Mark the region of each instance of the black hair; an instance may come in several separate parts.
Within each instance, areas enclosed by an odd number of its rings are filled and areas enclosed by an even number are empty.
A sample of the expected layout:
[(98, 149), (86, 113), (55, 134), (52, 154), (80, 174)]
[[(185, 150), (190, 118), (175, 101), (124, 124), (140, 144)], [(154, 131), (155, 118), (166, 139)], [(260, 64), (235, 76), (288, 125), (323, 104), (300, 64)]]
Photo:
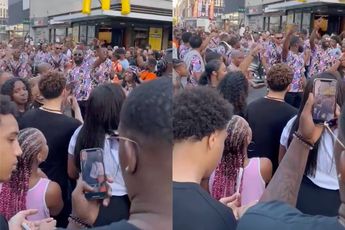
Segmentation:
[(194, 87), (196, 88), (189, 89), (176, 94), (173, 100), (173, 129), (174, 141), (177, 142), (187, 140), (191, 140), (200, 141), (205, 137), (210, 135), (216, 131), (225, 129), (227, 124), (232, 117), (231, 106), (217, 91), (208, 87)]
[(189, 41), (191, 48), (196, 49), (196, 48), (200, 48), (202, 44), (202, 38), (198, 35), (195, 35), (191, 36), (191, 37)]
[(339, 36), (335, 35), (331, 36), (331, 39), (335, 41), (336, 41), (337, 44), (341, 44), (341, 40)]
[(211, 60), (210, 62), (206, 64), (205, 69), (205, 70), (201, 75), (199, 81), (199, 85), (209, 85), (211, 82), (211, 76), (213, 71), (217, 71), (216, 72), (220, 69), (222, 62), (223, 61), (218, 60), (214, 59), (216, 60)]
[(184, 43), (188, 43), (189, 42), (191, 37), (192, 37), (192, 33), (190, 32), (184, 32), (182, 35), (182, 40)]
[(219, 83), (218, 88), (221, 94), (227, 101), (233, 105), (235, 115), (244, 116), (244, 114), (246, 107), (246, 100), (248, 96), (248, 82), (243, 73), (238, 71), (239, 72), (231, 72), (225, 75), (224, 79)]
[(230, 46), (234, 47), (236, 44), (240, 42), (240, 39), (236, 36), (232, 35), (234, 36), (232, 36), (229, 38), (229, 42), (228, 42)]
[[(6, 95), (1, 95), (0, 93), (0, 115), (4, 115), (3, 116), (11, 114), (12, 115), (15, 117), (17, 117), (18, 113), (17, 108), (14, 102), (11, 101), (10, 97)], [(0, 120), (0, 125), (1, 123), (1, 118)]]
[(19, 81), (21, 81), (25, 86), (28, 92), (28, 101), (26, 107), (25, 105), (25, 110), (27, 110), (31, 101), (32, 96), (31, 91), (31, 87), (29, 83), (26, 79), (14, 77), (15, 78), (11, 78), (4, 83), (1, 88), (1, 94), (6, 95), (10, 97), (12, 101), (14, 100), (13, 96), (14, 92), (15, 83)]
[(218, 53), (211, 50), (207, 50), (205, 54), (205, 62), (207, 63), (211, 61), (212, 60), (220, 60), (222, 57), (222, 55)]
[[(338, 78), (334, 75), (331, 73), (325, 72), (320, 74), (316, 75), (310, 79), (308, 81), (306, 85), (298, 114), (291, 127), (288, 142), (288, 146), (289, 146), (293, 138), (293, 133), (297, 131), (299, 126), (299, 122), (301, 114), (308, 99), (310, 93), (314, 92), (313, 91), (314, 80), (318, 78), (332, 79), (336, 79), (337, 81), (337, 89), (336, 102), (340, 107), (344, 107), (345, 97), (344, 98), (345, 92), (345, 86), (343, 80), (340, 78)], [(315, 176), (316, 169), (317, 165), (318, 151), (320, 140), (320, 138), (315, 144), (313, 150), (311, 150), (308, 156), (308, 158), (305, 170), (305, 174), (311, 176)]]
[(171, 114), (172, 106), (172, 98), (173, 90), (171, 78), (167, 77), (161, 77), (159, 79), (142, 84), (131, 92), (127, 98), (121, 110), (121, 120), (120, 124), (121, 130), (124, 130), (134, 136), (139, 135), (139, 138), (146, 138), (146, 144), (148, 140), (151, 145), (164, 144), (172, 144), (172, 118)]
[(111, 134), (112, 131), (117, 130), (119, 125), (120, 119), (120, 113), (123, 103), (125, 99), (125, 95), (123, 90), (120, 85), (110, 84), (104, 84), (98, 86), (92, 91), (88, 100), (87, 101), (87, 106), (84, 123), (79, 133), (76, 141), (75, 152), (75, 163), (78, 169), (80, 169), (80, 152), (82, 149), (93, 148), (104, 148), (105, 134)]

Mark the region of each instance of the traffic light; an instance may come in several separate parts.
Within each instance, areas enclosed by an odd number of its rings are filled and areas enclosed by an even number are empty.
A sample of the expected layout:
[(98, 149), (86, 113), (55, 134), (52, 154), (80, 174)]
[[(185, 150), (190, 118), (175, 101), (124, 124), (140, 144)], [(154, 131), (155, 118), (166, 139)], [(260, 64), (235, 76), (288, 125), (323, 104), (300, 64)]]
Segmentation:
[(91, 12), (91, 1), (93, 0), (83, 0), (82, 7), (82, 13), (85, 14), (90, 14)]
[(121, 0), (122, 5), (121, 9), (121, 13), (122, 15), (126, 15), (130, 13), (131, 9), (130, 8), (130, 0)]
[(102, 10), (110, 10), (111, 2), (111, 0), (101, 0), (101, 6)]

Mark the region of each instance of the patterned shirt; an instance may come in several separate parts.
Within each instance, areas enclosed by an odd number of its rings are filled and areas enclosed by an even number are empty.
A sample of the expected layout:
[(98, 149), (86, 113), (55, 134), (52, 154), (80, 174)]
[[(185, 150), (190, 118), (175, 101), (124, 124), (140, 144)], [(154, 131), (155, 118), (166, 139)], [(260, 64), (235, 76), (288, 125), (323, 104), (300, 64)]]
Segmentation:
[(269, 68), (278, 63), (281, 63), (282, 55), (282, 48), (281, 46), (277, 46), (275, 43), (271, 42), (267, 45), (266, 50), (266, 51), (264, 55), (267, 60), (267, 63)]
[(73, 90), (73, 93), (77, 100), (78, 101), (83, 101), (87, 100), (92, 90), (91, 77), (91, 70), (92, 66), (89, 65), (89, 63), (84, 61), (80, 66), (75, 66), (68, 72), (67, 77), (67, 84), (71, 85)]
[(4, 60), (1, 70), (2, 69), (3, 71), (10, 72), (16, 77), (26, 78), (30, 78), (32, 75), (32, 70), (30, 65), (26, 62), (24, 58), (18, 61), (12, 60), (14, 59)]
[(49, 63), (49, 53), (45, 52), (44, 52), (40, 50), (41, 51), (38, 51), (34, 58), (34, 65), (36, 65), (36, 66), (41, 63)]
[(48, 61), (48, 62), (53, 68), (54, 69), (58, 70), (63, 72), (65, 69), (66, 64), (70, 61), (66, 55), (62, 53), (57, 57), (57, 58), (51, 54), (49, 54)]
[(190, 48), (184, 44), (181, 44), (180, 48), (179, 49), (179, 57), (182, 61), (184, 57), (190, 50)]
[(302, 92), (303, 90), (303, 81), (305, 70), (304, 53), (299, 53), (297, 54), (290, 51), (289, 52), (287, 56), (286, 63), (286, 64), (290, 66), (292, 69), (294, 73), (293, 80), (292, 80), (290, 92)]
[(200, 73), (204, 72), (203, 66), (202, 64), (203, 60), (200, 59), (199, 56), (195, 55), (192, 58), (191, 63), (190, 63), (188, 71), (189, 71), (191, 78), (190, 77), (190, 82), (193, 86), (197, 86), (198, 84), (198, 83), (194, 76), (194, 73)]
[[(111, 82), (110, 81), (111, 74), (113, 74), (112, 66), (112, 62), (110, 59), (106, 59), (106, 60), (99, 65), (99, 66), (94, 69), (91, 74), (92, 82), (92, 89), (96, 87), (100, 84)], [(94, 62), (97, 60), (95, 57)]]
[(313, 49), (312, 51), (311, 60), (310, 73), (310, 77), (314, 77), (313, 76), (323, 72), (325, 71), (334, 65), (338, 57), (332, 56), (332, 50), (333, 49), (329, 48), (326, 50), (325, 50), (320, 47), (315, 47), (314, 51)]

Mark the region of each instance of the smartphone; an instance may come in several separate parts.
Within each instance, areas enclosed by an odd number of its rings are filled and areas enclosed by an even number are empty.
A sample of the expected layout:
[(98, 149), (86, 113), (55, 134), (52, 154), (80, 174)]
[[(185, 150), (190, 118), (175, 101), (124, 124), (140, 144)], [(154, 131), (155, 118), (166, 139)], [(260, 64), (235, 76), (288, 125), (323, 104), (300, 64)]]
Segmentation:
[(102, 148), (93, 148), (91, 149), (85, 149), (81, 150), (80, 154), (80, 158), (81, 172), (83, 181), (87, 183), (87, 184), (95, 189), (95, 191), (86, 193), (85, 194), (86, 199), (92, 200), (103, 199), (106, 197), (107, 191), (105, 172), (104, 161), (104, 156)]
[(337, 81), (333, 79), (325, 79), (319, 78), (321, 79), (315, 79), (314, 82), (313, 92), (314, 96), (313, 117), (314, 122), (317, 123), (322, 123), (334, 120), (335, 116), (336, 104), (336, 91)]

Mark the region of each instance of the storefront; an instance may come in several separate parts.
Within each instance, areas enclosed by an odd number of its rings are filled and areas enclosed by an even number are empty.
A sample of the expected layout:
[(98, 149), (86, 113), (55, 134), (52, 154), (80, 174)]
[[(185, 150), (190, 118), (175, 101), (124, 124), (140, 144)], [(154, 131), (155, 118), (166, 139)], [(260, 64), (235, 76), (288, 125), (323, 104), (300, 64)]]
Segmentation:
[(263, 19), (262, 15), (263, 11), (262, 9), (262, 5), (258, 5), (260, 6), (251, 6), (246, 8), (246, 16), (247, 14), (246, 26), (249, 26), (250, 29), (254, 31), (261, 31), (263, 28)]
[(265, 30), (283, 29), (287, 27), (285, 26), (291, 24), (296, 24), (299, 29), (306, 29), (310, 31), (313, 27), (314, 21), (322, 17), (324, 20), (324, 24), (323, 28), (324, 32), (329, 34), (334, 33), (340, 34), (345, 28), (345, 4), (337, 1), (332, 2), (328, 0), (327, 1), (319, 0), (310, 0), (306, 3), (303, 3), (294, 1), (272, 4), (264, 7), (264, 26)]
[[(133, 46), (142, 46), (151, 45), (151, 47), (158, 49), (166, 49), (172, 39), (172, 28), (171, 17), (137, 14), (136, 17), (122, 17), (115, 12), (107, 12), (107, 14), (101, 11), (99, 11), (86, 18), (85, 15), (78, 14), (62, 16), (52, 17), (50, 21), (53, 22), (65, 23), (50, 30), (50, 41), (55, 41), (67, 36), (68, 35), (72, 36), (75, 42), (82, 42), (88, 45), (95, 37), (106, 42), (106, 44), (113, 46), (124, 46), (128, 47)], [(71, 24), (66, 27), (67, 23)]]

